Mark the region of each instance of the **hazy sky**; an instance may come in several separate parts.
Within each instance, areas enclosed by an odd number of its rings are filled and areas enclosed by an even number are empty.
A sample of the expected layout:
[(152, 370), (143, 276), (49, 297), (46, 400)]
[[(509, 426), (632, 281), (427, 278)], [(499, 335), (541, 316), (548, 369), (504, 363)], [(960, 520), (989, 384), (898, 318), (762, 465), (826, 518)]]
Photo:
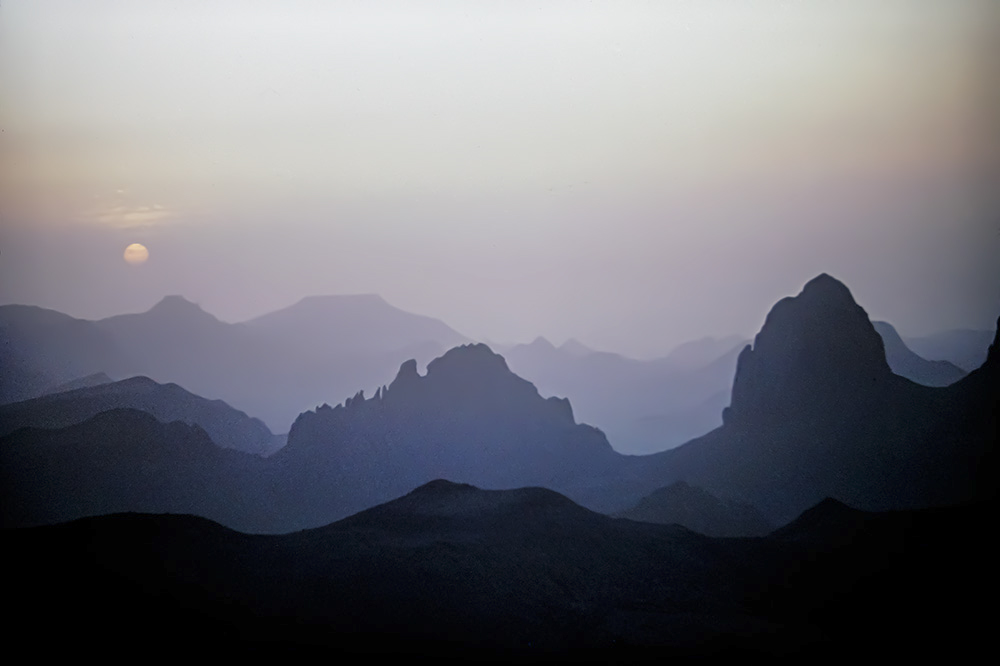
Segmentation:
[[(905, 336), (954, 327), (992, 328), (1000, 304), (1000, 2), (966, 2), (245, 2), (4, 0), (0, 5), (0, 303), (32, 303), (88, 318), (147, 309), (165, 294), (180, 293), (227, 321), (239, 321), (314, 294), (376, 292), (403, 309), (439, 317), (469, 336), (505, 341), (576, 337), (590, 345), (641, 356), (665, 352), (675, 343), (706, 334), (755, 333), (771, 305), (821, 271), (843, 279), (872, 317), (893, 321)], [(121, 255), (133, 241), (149, 247), (149, 261), (130, 266)]]

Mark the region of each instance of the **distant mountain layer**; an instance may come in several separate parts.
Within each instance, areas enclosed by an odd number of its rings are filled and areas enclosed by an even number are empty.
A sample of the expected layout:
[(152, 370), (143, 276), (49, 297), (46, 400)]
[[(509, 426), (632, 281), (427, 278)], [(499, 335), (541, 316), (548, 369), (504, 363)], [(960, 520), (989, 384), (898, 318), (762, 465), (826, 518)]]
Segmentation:
[(402, 311), (390, 305), (378, 295), (373, 295), (319, 296), (308, 297), (289, 307), (247, 321), (245, 325), (292, 344), (311, 355), (322, 356), (333, 348), (347, 350), (351, 353), (380, 353), (409, 349), (431, 340), (442, 348), (438, 351), (469, 342), (468, 338), (455, 331), (439, 320)]
[(921, 337), (908, 337), (905, 344), (924, 359), (947, 361), (968, 372), (980, 367), (986, 361), (988, 349), (995, 335), (994, 331), (958, 329)]
[(116, 379), (143, 374), (160, 383), (175, 383), (196, 394), (221, 398), (234, 407), (264, 420), (274, 432), (285, 432), (298, 414), (329, 399), (353, 394), (359, 387), (372, 386), (390, 376), (402, 362), (413, 357), (423, 364), (466, 339), (439, 321), (401, 311), (375, 296), (313, 297), (280, 311), (240, 324), (225, 323), (180, 296), (168, 296), (147, 312), (115, 316), (98, 321), (79, 320), (59, 313), (29, 306), (0, 306), (0, 404), (25, 400), (58, 390), (59, 385), (99, 372)]
[(534, 383), (542, 394), (563, 396), (569, 399), (579, 420), (600, 427), (616, 450), (626, 454), (647, 454), (674, 447), (720, 426), (722, 409), (727, 406), (740, 345), (739, 337), (720, 340), (707, 338), (681, 346), (667, 358), (648, 361), (641, 361), (606, 352), (585, 352), (564, 346), (557, 348), (542, 337), (527, 345), (517, 345), (505, 351), (504, 356), (512, 371)]
[(83, 422), (100, 413), (115, 409), (131, 408), (146, 412), (163, 422), (180, 421), (201, 427), (218, 446), (260, 455), (271, 454), (277, 447), (275, 437), (262, 422), (234, 409), (221, 400), (208, 400), (195, 395), (174, 384), (159, 384), (146, 377), (135, 377), (117, 382), (105, 383), (84, 387), (12, 404), (0, 406), (0, 437), (22, 427), (59, 428)]
[(611, 519), (585, 510), (556, 493), (538, 488), (491, 492), (438, 480), (398, 499), (326, 527), (274, 537), (250, 537), (190, 516), (115, 515), (49, 528), (5, 532), (5, 602), (19, 611), (7, 619), (9, 642), (15, 649), (59, 637), (49, 648), (59, 657), (105, 647), (107, 627), (115, 627), (117, 649), (142, 650), (154, 645), (161, 655), (228, 657), (286, 656), (290, 649), (318, 649), (333, 659), (393, 655), (457, 660), (625, 662), (700, 657), (740, 658), (817, 654), (839, 661), (863, 653), (877, 659), (947, 658), (958, 653), (976, 654), (990, 648), (990, 615), (967, 601), (970, 588), (990, 597), (996, 590), (991, 531), (996, 504), (930, 511), (871, 515), (826, 501), (783, 530), (763, 539), (715, 540), (679, 528)]
[(929, 361), (922, 358), (909, 349), (892, 326), (885, 322), (872, 322), (875, 329), (879, 334), (885, 346), (887, 362), (894, 373), (926, 386), (948, 386), (967, 374), (964, 370), (947, 361)]

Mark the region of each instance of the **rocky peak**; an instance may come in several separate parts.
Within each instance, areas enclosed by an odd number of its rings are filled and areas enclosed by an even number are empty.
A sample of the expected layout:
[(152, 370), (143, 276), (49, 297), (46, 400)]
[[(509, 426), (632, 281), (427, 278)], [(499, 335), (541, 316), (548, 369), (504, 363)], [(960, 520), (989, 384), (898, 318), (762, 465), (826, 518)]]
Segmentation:
[(427, 376), (443, 377), (475, 375), (486, 373), (493, 375), (513, 375), (509, 369), (504, 358), (498, 354), (494, 353), (487, 345), (480, 343), (457, 346), (451, 349), (442, 356), (431, 361), (427, 367)]
[(782, 419), (792, 412), (817, 405), (817, 399), (855, 399), (892, 377), (885, 355), (884, 343), (863, 309), (856, 303), (847, 287), (827, 274), (822, 274), (807, 283), (799, 295), (782, 299), (770, 311), (752, 346), (748, 345), (739, 355), (730, 408), (723, 414), (726, 422), (758, 423), (763, 419)]

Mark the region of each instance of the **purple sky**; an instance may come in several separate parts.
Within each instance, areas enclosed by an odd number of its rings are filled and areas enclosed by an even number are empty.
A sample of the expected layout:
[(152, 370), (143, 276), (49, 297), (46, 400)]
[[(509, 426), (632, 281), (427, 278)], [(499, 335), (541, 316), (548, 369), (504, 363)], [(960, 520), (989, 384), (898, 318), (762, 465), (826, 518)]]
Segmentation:
[[(1000, 5), (994, 2), (680, 2), (414, 3), (88, 2), (5, 0), (0, 7), (0, 303), (31, 303), (90, 318), (146, 309), (166, 294), (181, 293), (227, 321), (246, 319), (313, 294), (377, 292), (397, 307), (441, 318), (469, 336), (504, 341), (575, 338), (596, 347), (649, 357), (700, 335), (754, 334), (771, 305), (823, 271), (844, 281), (873, 318), (888, 319), (906, 336), (957, 327), (992, 328), (1000, 309)], [(133, 241), (148, 246), (150, 259), (131, 266), (121, 256)]]

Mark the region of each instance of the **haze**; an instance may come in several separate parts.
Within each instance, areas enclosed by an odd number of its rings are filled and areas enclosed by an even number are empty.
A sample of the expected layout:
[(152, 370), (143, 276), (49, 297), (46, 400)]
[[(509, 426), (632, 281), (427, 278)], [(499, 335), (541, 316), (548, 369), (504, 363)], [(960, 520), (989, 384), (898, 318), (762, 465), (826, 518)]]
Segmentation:
[[(847, 283), (873, 319), (886, 319), (911, 336), (956, 327), (990, 329), (1000, 310), (1000, 131), (1000, 9), (995, 2), (906, 3), (737, 2), (607, 3), (418, 3), (76, 2), (7, 0), (0, 13), (0, 303), (30, 303), (89, 318), (147, 309), (166, 294), (182, 294), (226, 321), (244, 320), (315, 294), (377, 293), (397, 307), (442, 319), (469, 337), (498, 341), (576, 338), (589, 345), (637, 356), (661, 355), (679, 342), (704, 335), (753, 334), (772, 304), (824, 270)], [(131, 242), (149, 247), (149, 261), (128, 266), (121, 255)]]

